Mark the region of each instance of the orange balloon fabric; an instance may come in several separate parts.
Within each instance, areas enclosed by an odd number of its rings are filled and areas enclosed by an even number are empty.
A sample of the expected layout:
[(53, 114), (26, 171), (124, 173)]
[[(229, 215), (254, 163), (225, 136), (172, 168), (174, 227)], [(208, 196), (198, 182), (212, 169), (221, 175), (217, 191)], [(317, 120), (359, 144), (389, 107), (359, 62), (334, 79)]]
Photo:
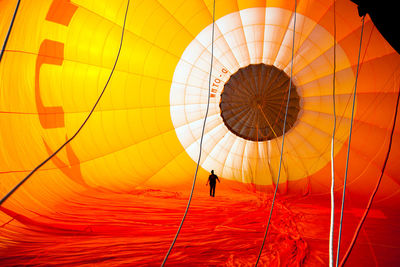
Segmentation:
[[(53, 216), (71, 199), (89, 201), (90, 197), (107, 192), (124, 202), (126, 195), (141, 191), (189, 193), (199, 153), (202, 125), (209, 96), (210, 106), (204, 136), (198, 179), (202, 186), (213, 169), (223, 181), (223, 188), (236, 197), (236, 191), (270, 193), (277, 186), (280, 195), (299, 200), (306, 196), (311, 199), (328, 196), (331, 183), (331, 142), (333, 127), (333, 57), (336, 56), (336, 99), (337, 126), (335, 140), (335, 189), (339, 199), (343, 185), (351, 119), (352, 97), (356, 80), (357, 86), (354, 123), (352, 133), (346, 195), (351, 207), (364, 207), (379, 177), (388, 148), (400, 83), (400, 56), (380, 34), (370, 19), (366, 16), (361, 48), (360, 41), (362, 23), (355, 4), (346, 0), (335, 1), (297, 0), (296, 23), (294, 28), (294, 1), (215, 0), (215, 41), (211, 42), (213, 2), (208, 0), (174, 1), (145, 0), (132, 2), (128, 8), (121, 53), (107, 88), (92, 116), (77, 137), (40, 169), (3, 204), (0, 223), (7, 226), (13, 217), (24, 216), (28, 221), (39, 214)], [(127, 1), (57, 0), (21, 1), (0, 65), (0, 193), (1, 198), (38, 165), (74, 134), (86, 118), (106, 83), (116, 59), (127, 5)], [(395, 211), (400, 201), (400, 167), (396, 160), (400, 156), (399, 121), (398, 117), (390, 157), (374, 204)], [(17, 1), (3, 0), (0, 4), (0, 43), (5, 41)], [(290, 76), (294, 87), (284, 147), (281, 151), (283, 121)], [(208, 81), (212, 44), (214, 61), (209, 94)], [(7, 249), (13, 235), (2, 234), (5, 240), (0, 247)], [(235, 79), (237, 95), (231, 97), (228, 88)], [(280, 183), (276, 186), (281, 152), (283, 157)], [(245, 78), (231, 78), (246, 67)], [(257, 65), (275, 71), (256, 72)], [(358, 78), (356, 73), (359, 48), (361, 52)], [(336, 16), (336, 44), (334, 38), (333, 17)], [(287, 78), (270, 78), (278, 72)], [(222, 115), (226, 106), (226, 118)]]

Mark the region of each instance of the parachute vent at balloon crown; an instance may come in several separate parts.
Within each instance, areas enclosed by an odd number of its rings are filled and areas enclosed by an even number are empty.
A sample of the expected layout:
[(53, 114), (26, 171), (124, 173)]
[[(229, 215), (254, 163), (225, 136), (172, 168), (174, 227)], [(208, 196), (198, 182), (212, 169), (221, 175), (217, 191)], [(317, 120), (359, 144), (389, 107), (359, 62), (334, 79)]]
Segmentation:
[[(227, 128), (236, 135), (250, 141), (264, 141), (273, 139), (283, 135), (283, 123), (288, 92), (289, 88), (290, 78), (285, 72), (271, 65), (261, 64), (252, 64), (238, 70), (238, 71), (231, 76), (224, 86), (223, 92), (221, 94), (220, 108), (223, 121)], [(286, 132), (293, 126), (297, 119), (300, 108), (300, 99), (295, 86), (292, 83), (287, 117)]]

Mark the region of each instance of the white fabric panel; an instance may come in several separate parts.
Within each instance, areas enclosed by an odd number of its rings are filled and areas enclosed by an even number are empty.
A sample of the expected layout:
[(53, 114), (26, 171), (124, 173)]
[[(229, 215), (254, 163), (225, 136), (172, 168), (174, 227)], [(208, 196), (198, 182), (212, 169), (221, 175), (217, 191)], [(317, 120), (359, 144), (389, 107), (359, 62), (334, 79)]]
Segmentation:
[(238, 68), (247, 66), (250, 62), (246, 41), (243, 30), (240, 15), (238, 12), (235, 12), (216, 21), (216, 23), (224, 36), (224, 37), (236, 59), (239, 65)]
[(264, 32), (265, 18), (265, 8), (254, 8), (250, 9), (241, 10), (240, 14), (247, 45), (251, 64), (257, 64), (262, 63), (263, 51)]
[[(276, 8), (252, 8), (229, 14), (217, 20), (215, 24), (214, 59), (211, 86), (213, 90), (203, 144), (201, 166), (208, 171), (214, 169), (221, 177), (249, 183), (270, 184), (277, 179), (282, 137), (262, 142), (248, 141), (230, 132), (221, 118), (219, 104), (223, 86), (237, 70), (250, 64), (262, 63), (276, 66), (290, 75), (293, 31), (293, 11)], [(300, 110), (296, 124), (286, 133), (281, 174), (281, 181), (285, 181), (289, 174), (294, 179), (301, 178), (317, 171), (329, 161), (329, 153), (330, 135), (326, 131), (332, 127), (326, 123), (332, 115), (332, 98), (330, 97), (332, 89), (332, 51), (333, 39), (329, 33), (315, 22), (297, 13), (293, 80), (300, 98)], [(211, 35), (212, 25), (210, 24), (189, 44), (175, 70), (170, 94), (172, 122), (176, 128), (176, 134), (189, 156), (196, 162), (199, 152), (199, 143), (208, 97), (209, 75), (211, 51)], [(337, 60), (336, 107), (338, 112), (337, 153), (348, 136), (350, 110), (346, 109), (354, 82), (354, 75), (346, 55), (341, 47), (337, 44)], [(252, 120), (251, 114), (246, 114), (246, 119)]]

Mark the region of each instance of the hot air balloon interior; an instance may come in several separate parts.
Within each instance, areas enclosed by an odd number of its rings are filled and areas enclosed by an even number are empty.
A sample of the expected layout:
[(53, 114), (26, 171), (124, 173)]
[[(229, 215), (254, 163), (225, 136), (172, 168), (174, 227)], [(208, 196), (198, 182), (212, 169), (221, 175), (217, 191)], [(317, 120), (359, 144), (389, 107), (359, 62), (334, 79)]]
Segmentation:
[[(400, 266), (400, 131), (398, 111), (400, 80), (400, 61), (396, 17), (392, 17), (393, 25), (373, 19), (377, 10), (393, 15), (395, 9), (381, 1), (374, 2), (342, 0), (145, 0), (27, 0), (0, 0), (0, 188), (0, 266), (121, 266), (340, 266)], [(214, 197), (210, 196), (209, 176), (212, 170), (218, 177)]]

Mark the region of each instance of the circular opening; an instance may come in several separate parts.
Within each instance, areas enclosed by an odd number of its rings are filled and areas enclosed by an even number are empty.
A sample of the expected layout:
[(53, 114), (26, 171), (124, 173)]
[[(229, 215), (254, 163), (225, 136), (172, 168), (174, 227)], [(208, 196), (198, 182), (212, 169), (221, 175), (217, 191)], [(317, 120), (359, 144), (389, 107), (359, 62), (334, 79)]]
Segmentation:
[[(271, 65), (261, 64), (253, 64), (240, 69), (229, 78), (224, 87), (221, 97), (220, 107), (223, 120), (228, 129), (236, 135), (245, 139), (253, 141), (264, 141), (273, 139), (282, 135), (286, 106), (290, 81), (290, 77), (283, 71)], [(300, 99), (296, 88), (292, 83), (291, 87), (285, 132), (289, 131), (296, 121), (300, 108)]]

